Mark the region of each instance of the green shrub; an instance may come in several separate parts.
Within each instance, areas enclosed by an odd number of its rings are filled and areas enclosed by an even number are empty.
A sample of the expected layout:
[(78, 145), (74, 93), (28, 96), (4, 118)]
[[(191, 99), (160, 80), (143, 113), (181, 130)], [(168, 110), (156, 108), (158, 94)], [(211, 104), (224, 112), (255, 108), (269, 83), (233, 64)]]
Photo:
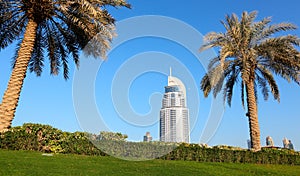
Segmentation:
[(127, 135), (119, 133), (102, 132), (98, 135), (79, 132), (70, 133), (59, 130), (48, 125), (34, 124), (27, 123), (22, 126), (14, 127), (3, 133), (0, 133), (0, 148), (14, 150), (31, 150), (55, 153), (65, 153), (89, 155), (99, 155), (103, 156), (108, 154), (116, 157), (130, 159), (149, 159), (158, 158), (166, 160), (181, 160), (205, 162), (218, 162), (241, 163), (272, 164), (277, 164), (300, 165), (300, 153), (293, 150), (283, 149), (262, 148), (262, 150), (257, 152), (229, 146), (222, 146), (208, 147), (203, 145), (182, 143), (182, 144), (175, 143), (153, 142), (130, 142), (126, 141)]
[(85, 133), (79, 132), (71, 133), (62, 131), (52, 127), (48, 125), (35, 124), (27, 123), (22, 126), (14, 127), (10, 129), (4, 133), (0, 133), (0, 148), (4, 149), (17, 150), (32, 150), (45, 152), (58, 153), (71, 153), (75, 154), (98, 155), (106, 155), (95, 147), (90, 141)]
[(254, 152), (250, 150), (244, 150), (239, 148), (231, 147), (227, 147), (225, 150), (224, 147), (217, 146), (210, 148), (205, 147), (194, 144), (182, 144), (174, 150), (161, 158), (162, 159), (171, 160), (169, 159), (176, 160), (184, 160), (206, 162), (221, 162), (240, 163), (244, 163), (267, 164), (281, 164), (296, 165), (300, 165), (300, 153), (293, 150), (284, 149), (280, 149), (262, 148), (262, 150), (258, 152)]

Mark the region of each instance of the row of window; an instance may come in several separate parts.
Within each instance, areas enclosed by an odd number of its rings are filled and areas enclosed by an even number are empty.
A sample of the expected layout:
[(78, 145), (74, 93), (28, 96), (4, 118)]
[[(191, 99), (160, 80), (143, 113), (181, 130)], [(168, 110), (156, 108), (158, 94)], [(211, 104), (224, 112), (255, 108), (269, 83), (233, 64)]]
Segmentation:
[[(179, 108), (177, 109), (162, 109), (160, 112), (160, 139), (161, 141), (170, 142), (189, 142), (189, 135), (188, 110), (186, 109)], [(176, 124), (178, 117), (180, 117), (181, 122), (178, 123), (182, 123), (182, 127), (178, 129), (177, 126), (179, 124)]]

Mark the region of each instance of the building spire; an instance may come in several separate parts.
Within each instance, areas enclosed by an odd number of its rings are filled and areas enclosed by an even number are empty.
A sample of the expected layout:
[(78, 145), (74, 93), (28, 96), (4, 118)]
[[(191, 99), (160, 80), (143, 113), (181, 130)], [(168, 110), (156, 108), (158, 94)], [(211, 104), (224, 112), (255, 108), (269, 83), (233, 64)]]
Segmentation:
[(170, 67), (170, 72), (169, 76), (172, 76), (172, 67)]

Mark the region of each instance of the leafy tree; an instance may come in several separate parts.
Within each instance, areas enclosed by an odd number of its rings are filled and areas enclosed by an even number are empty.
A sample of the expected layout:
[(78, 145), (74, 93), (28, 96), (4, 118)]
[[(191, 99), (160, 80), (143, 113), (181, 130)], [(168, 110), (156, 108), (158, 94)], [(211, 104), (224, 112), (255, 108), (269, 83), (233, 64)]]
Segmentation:
[(250, 135), (252, 148), (257, 151), (261, 149), (260, 137), (260, 133), (257, 110), (257, 89), (260, 88), (264, 99), (267, 100), (270, 92), (276, 100), (280, 101), (280, 96), (278, 86), (274, 78), (274, 74), (278, 75), (290, 82), (293, 81), (300, 85), (299, 73), (300, 69), (300, 55), (295, 47), (299, 46), (300, 42), (299, 38), (294, 35), (288, 35), (282, 36), (273, 34), (284, 31), (297, 29), (294, 25), (289, 23), (283, 23), (270, 25), (271, 19), (266, 17), (260, 21), (254, 21), (257, 16), (257, 12), (250, 12), (252, 13), (243, 12), (241, 19), (234, 14), (226, 16), (226, 20), (222, 22), (227, 32), (221, 33), (211, 32), (205, 36), (206, 43), (200, 49), (200, 51), (215, 47), (219, 49), (219, 53), (217, 57), (212, 59), (208, 67), (208, 73), (202, 78), (201, 87), (206, 98), (212, 92), (215, 97), (219, 92), (223, 92), (224, 99), (230, 107), (233, 93), (234, 85), (238, 84), (241, 94), (243, 108), (246, 100), (247, 107), (247, 116), (249, 120)]
[(126, 141), (126, 140), (128, 137), (128, 135), (117, 132), (118, 133), (111, 132), (101, 131), (99, 136), (98, 137), (99, 140), (103, 140), (116, 141)]
[(39, 76), (41, 75), (45, 58), (49, 58), (51, 74), (58, 75), (62, 67), (65, 80), (68, 79), (68, 61), (72, 58), (76, 65), (79, 66), (79, 51), (85, 48), (85, 52), (96, 57), (104, 57), (106, 52), (109, 48), (109, 43), (112, 39), (114, 34), (114, 24), (115, 20), (108, 12), (105, 7), (109, 6), (118, 7), (130, 7), (130, 5), (123, 0), (23, 0), (0, 0), (0, 50), (8, 46), (13, 42), (17, 42), (17, 47), (14, 59), (12, 73), (6, 90), (0, 105), (0, 131), (9, 128), (14, 117), (27, 69)]

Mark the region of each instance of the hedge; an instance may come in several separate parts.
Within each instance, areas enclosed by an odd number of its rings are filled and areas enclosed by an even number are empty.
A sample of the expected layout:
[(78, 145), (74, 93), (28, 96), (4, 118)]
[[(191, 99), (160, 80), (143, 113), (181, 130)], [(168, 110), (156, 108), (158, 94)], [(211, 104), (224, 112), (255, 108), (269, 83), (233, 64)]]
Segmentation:
[(300, 165), (300, 153), (293, 150), (264, 148), (258, 152), (227, 146), (216, 146), (211, 148), (206, 146), (201, 146), (197, 144), (152, 142), (130, 142), (126, 141), (126, 135), (118, 133), (114, 134), (110, 132), (103, 132), (98, 135), (79, 132), (69, 133), (71, 132), (64, 132), (48, 125), (34, 124), (27, 123), (22, 126), (14, 127), (5, 132), (0, 133), (0, 149), (21, 150), (33, 150), (42, 152), (79, 154), (88, 155), (96, 155), (103, 156), (110, 155), (121, 158), (139, 160), (159, 158), (165, 160), (182, 160), (204, 162), (218, 162), (241, 163), (270, 164), (277, 164)]
[(208, 148), (202, 147), (197, 144), (182, 144), (174, 150), (161, 158), (167, 160), (183, 160), (205, 162), (219, 162), (240, 163), (244, 163), (267, 164), (281, 164), (296, 165), (300, 165), (300, 153), (293, 150), (284, 149), (280, 149), (262, 148), (262, 151), (254, 152), (250, 150), (242, 150), (224, 149), (217, 147)]
[(68, 132), (64, 132), (58, 129), (52, 127), (48, 125), (34, 124), (28, 123), (21, 126), (14, 127), (3, 133), (0, 133), (0, 148), (4, 149), (17, 150), (31, 150), (44, 152), (49, 153), (70, 153), (74, 154), (95, 155), (106, 155), (95, 147), (87, 137), (86, 133), (80, 132), (76, 132), (72, 133)]

